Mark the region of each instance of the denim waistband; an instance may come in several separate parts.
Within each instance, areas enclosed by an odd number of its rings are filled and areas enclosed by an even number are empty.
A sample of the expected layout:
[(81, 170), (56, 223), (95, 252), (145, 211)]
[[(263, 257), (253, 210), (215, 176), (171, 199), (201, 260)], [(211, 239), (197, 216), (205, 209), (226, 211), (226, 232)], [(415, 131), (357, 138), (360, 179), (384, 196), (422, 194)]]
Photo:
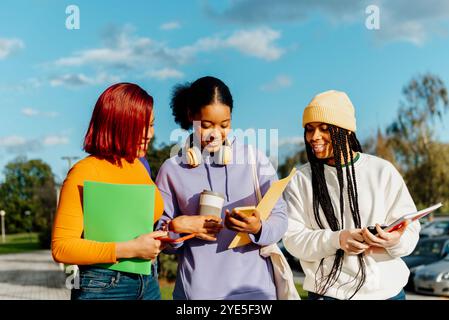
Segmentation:
[[(126, 272), (113, 270), (101, 267), (97, 265), (79, 265), (78, 267), (81, 272), (91, 271), (95, 271), (100, 272), (107, 275), (108, 274), (112, 275), (120, 273), (121, 274), (125, 274), (130, 277), (138, 277), (141, 275), (139, 274), (132, 273)], [(154, 277), (156, 276), (157, 278), (157, 263), (152, 263), (151, 266), (151, 275), (142, 275), (140, 276), (146, 277), (150, 276)]]

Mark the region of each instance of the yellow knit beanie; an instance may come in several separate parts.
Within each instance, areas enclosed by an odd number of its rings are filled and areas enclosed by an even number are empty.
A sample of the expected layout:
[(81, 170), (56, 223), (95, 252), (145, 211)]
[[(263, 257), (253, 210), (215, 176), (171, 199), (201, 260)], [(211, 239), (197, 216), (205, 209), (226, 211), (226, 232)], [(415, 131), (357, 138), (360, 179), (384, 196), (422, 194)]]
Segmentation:
[(319, 94), (314, 97), (304, 110), (303, 117), (303, 128), (307, 123), (316, 122), (321, 122), (334, 125), (348, 130), (354, 132), (356, 131), (356, 123), (354, 106), (353, 105), (346, 93), (334, 90), (330, 90)]

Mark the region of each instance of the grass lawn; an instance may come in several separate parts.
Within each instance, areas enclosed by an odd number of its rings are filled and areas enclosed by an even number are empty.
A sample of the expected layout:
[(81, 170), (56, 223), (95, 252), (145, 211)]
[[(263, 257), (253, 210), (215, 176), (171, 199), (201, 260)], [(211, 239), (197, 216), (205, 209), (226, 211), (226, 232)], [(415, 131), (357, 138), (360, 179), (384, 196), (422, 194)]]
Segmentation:
[[(161, 292), (162, 300), (172, 300), (172, 294), (174, 286), (174, 283), (170, 283), (165, 281), (162, 279), (160, 279), (160, 288)], [(301, 298), (302, 299), (306, 300), (308, 295), (306, 291), (303, 290), (301, 284), (297, 284), (295, 285)]]
[(0, 254), (17, 253), (31, 251), (40, 249), (38, 241), (38, 233), (21, 233), (17, 234), (6, 235), (6, 242), (4, 243), (1, 242), (1, 236), (0, 239)]
[(174, 287), (174, 282), (168, 282), (163, 279), (159, 279), (161, 295), (161, 299), (164, 300), (172, 300), (172, 294)]
[(301, 298), (301, 299), (306, 300), (307, 300), (308, 296), (308, 292), (304, 290), (303, 289), (301, 284), (295, 284), (297, 290)]

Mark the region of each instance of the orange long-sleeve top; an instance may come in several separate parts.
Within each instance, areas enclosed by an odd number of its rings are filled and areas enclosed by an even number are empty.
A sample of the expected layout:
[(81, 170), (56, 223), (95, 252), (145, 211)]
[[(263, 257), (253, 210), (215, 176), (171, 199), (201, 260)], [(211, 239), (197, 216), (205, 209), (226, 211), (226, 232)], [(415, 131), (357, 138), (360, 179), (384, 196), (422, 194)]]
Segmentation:
[[(60, 195), (59, 203), (54, 223), (52, 235), (52, 254), (55, 261), (68, 264), (87, 265), (101, 263), (113, 263), (117, 262), (116, 253), (116, 244), (113, 242), (100, 242), (83, 239), (83, 197), (82, 193), (84, 181), (95, 181), (109, 183), (132, 184), (146, 184), (155, 185), (142, 163), (137, 158), (132, 164), (122, 159), (121, 166), (93, 156), (88, 156), (74, 165), (68, 174), (63, 184)], [(164, 208), (163, 199), (158, 189), (156, 188), (154, 219), (155, 223), (161, 217)]]

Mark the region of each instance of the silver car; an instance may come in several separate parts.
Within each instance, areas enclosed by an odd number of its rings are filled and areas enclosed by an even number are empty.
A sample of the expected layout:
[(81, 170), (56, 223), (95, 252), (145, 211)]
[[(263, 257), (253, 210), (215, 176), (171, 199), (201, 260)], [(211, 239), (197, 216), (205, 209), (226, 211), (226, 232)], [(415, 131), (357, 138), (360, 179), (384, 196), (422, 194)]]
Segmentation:
[(414, 279), (415, 291), (419, 293), (429, 294), (443, 296), (449, 296), (449, 254), (444, 259), (422, 267), (416, 270)]
[(420, 237), (422, 238), (427, 237), (435, 237), (439, 236), (448, 235), (449, 233), (449, 219), (445, 218), (438, 218), (440, 219), (430, 222), (429, 222), (422, 226), (420, 233)]

